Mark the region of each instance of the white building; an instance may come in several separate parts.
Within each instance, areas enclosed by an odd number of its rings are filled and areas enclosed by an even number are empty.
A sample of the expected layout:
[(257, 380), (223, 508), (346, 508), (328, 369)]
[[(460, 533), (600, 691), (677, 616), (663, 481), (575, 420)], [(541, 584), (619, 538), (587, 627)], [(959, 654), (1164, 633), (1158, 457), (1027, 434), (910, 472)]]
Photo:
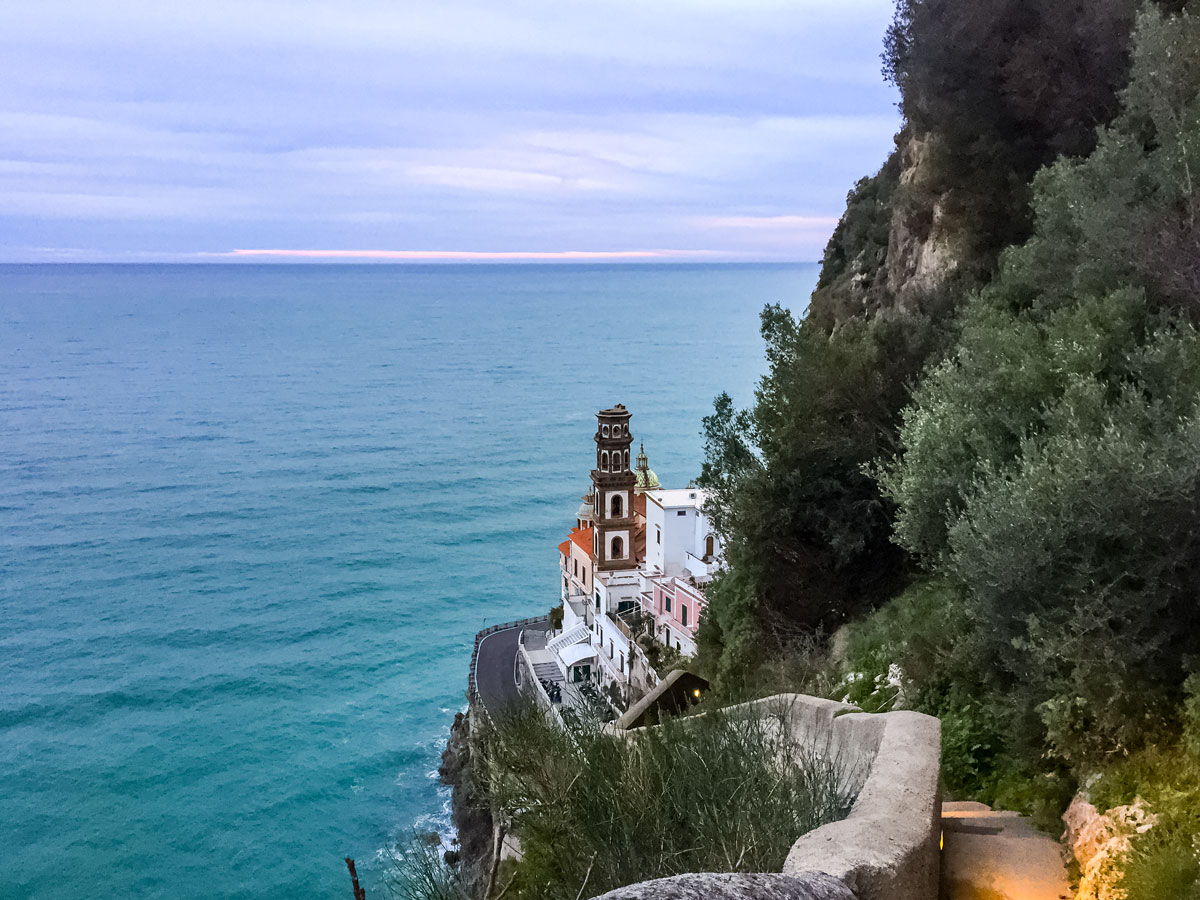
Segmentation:
[(720, 563), (720, 541), (703, 510), (705, 492), (694, 487), (663, 491), (642, 450), (635, 459), (636, 471), (630, 468), (630, 413), (620, 404), (597, 414), (597, 467), (592, 472), (592, 485), (576, 515), (575, 528), (559, 547), (562, 576), (563, 626), (546, 647), (555, 653), (564, 680), (570, 683), (591, 682), (607, 689), (612, 684), (626, 700), (656, 685), (658, 677), (638, 640), (643, 634), (687, 656), (696, 652), (695, 636), (705, 605), (703, 589)]

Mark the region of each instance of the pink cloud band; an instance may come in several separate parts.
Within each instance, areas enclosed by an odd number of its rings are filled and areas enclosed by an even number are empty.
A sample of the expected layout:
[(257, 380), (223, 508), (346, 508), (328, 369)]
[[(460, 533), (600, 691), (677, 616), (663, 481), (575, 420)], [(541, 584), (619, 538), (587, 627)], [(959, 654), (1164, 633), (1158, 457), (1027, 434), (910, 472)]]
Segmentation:
[(713, 250), (640, 250), (618, 251), (490, 251), (382, 250), (292, 249), (235, 249), (223, 255), (234, 257), (273, 257), (296, 258), (427, 260), (565, 260), (644, 259), (658, 259), (725, 255)]

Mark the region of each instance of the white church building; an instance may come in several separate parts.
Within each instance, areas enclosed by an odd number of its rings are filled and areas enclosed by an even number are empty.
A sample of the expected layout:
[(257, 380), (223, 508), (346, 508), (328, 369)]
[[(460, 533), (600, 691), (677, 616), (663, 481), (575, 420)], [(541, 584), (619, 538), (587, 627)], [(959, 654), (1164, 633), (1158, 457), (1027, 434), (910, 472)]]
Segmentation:
[(687, 657), (696, 652), (695, 636), (705, 605), (704, 589), (720, 563), (721, 543), (703, 509), (706, 492), (694, 487), (668, 490), (661, 488), (642, 448), (631, 466), (630, 413), (620, 404), (597, 413), (596, 466), (591, 473), (591, 486), (576, 514), (574, 527), (559, 548), (563, 613), (562, 630), (551, 636), (545, 647), (553, 656), (566, 683), (591, 682), (607, 689), (614, 685), (626, 701), (655, 685), (659, 678), (646, 653), (648, 638)]

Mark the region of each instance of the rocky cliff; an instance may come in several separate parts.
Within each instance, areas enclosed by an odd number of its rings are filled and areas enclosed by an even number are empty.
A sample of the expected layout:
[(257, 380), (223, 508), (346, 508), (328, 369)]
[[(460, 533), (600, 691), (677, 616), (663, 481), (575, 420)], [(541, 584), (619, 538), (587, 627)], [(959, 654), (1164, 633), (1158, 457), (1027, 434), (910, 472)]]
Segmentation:
[(476, 781), (476, 768), (472, 753), (470, 714), (456, 713), (439, 771), (442, 783), (452, 788), (452, 819), (457, 830), (459, 846), (457, 860), (451, 860), (458, 866), (462, 885), (470, 897), (486, 897), (493, 869), (494, 822), (488, 805)]

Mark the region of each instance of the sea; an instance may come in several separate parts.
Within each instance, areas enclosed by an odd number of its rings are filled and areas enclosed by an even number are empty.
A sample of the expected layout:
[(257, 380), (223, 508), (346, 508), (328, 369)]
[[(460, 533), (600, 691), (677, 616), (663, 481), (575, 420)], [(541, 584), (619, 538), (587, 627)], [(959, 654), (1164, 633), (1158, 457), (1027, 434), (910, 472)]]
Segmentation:
[(486, 625), (543, 613), (558, 601), (557, 551), (589, 483), (596, 410), (623, 402), (632, 412), (632, 431), (665, 486), (684, 486), (699, 474), (703, 456), (702, 419), (723, 390), (746, 406), (765, 367), (758, 313), (773, 302), (802, 313), (818, 276), (815, 265), (90, 265), (0, 266), (0, 899), (61, 900), (120, 898), (349, 898), (352, 892), (343, 857), (355, 858), (369, 898), (386, 896), (386, 848), (416, 829), (452, 836), (447, 795), (435, 772), (454, 714), (462, 709), (474, 633)]

